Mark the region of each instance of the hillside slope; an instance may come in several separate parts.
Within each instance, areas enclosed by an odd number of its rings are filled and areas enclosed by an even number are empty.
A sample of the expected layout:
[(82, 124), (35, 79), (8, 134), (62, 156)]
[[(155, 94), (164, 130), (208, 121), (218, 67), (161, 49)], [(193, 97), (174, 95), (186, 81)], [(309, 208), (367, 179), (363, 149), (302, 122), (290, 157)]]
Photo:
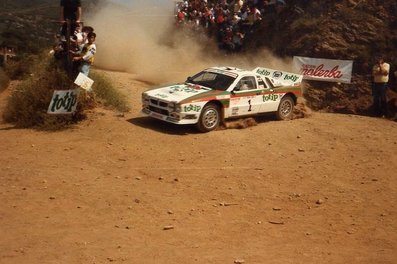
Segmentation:
[[(306, 97), (308, 103), (313, 109), (334, 112), (370, 115), (372, 102), (371, 89), (371, 68), (377, 55), (382, 54), (392, 66), (391, 72), (397, 70), (397, 1), (356, 0), (294, 1), (288, 1), (289, 5), (277, 16), (264, 21), (256, 34), (252, 35), (248, 42), (250, 49), (266, 46), (281, 56), (304, 56), (308, 57), (347, 60), (354, 60), (352, 84), (342, 84), (314, 82), (309, 82)], [(397, 107), (394, 101), (390, 101), (390, 115), (394, 117)], [(390, 87), (396, 92), (396, 81), (390, 73)], [(391, 91), (390, 99), (396, 98), (396, 94)]]
[(374, 54), (383, 54), (388, 57), (390, 62), (397, 63), (396, 51), (397, 45), (397, 2), (392, 0), (388, 1), (367, 0), (363, 1), (357, 0), (349, 0), (297, 1), (290, 0), (288, 6), (276, 16), (265, 20), (260, 29), (266, 32), (266, 37), (262, 39), (258, 37), (252, 40), (255, 45), (267, 45), (281, 55), (294, 56), (292, 55), (319, 57), (334, 59), (352, 59), (361, 63), (373, 60)]

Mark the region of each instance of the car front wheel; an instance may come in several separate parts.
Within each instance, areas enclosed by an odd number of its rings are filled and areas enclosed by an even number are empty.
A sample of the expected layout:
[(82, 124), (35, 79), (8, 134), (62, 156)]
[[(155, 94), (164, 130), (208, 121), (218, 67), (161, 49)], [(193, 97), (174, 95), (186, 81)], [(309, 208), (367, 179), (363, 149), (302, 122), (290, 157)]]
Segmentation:
[(288, 120), (292, 119), (294, 106), (294, 101), (290, 96), (286, 96), (281, 99), (278, 109), (276, 113), (276, 116), (278, 120)]
[(200, 115), (200, 116), (199, 120), (197, 124), (197, 128), (202, 132), (208, 132), (214, 130), (219, 126), (220, 120), (220, 112), (219, 107), (215, 104), (211, 103), (206, 105), (205, 105)]

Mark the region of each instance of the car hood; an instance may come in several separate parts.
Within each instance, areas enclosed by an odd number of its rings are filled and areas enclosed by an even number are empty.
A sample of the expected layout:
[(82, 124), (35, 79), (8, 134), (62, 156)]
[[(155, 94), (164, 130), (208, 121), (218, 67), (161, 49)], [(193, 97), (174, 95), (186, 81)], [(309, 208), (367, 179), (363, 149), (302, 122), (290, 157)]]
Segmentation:
[(211, 92), (212, 90), (198, 85), (184, 84), (177, 84), (169, 86), (154, 89), (144, 92), (149, 96), (164, 100), (165, 101), (174, 102), (178, 103), (191, 97), (197, 98), (198, 95), (202, 95), (205, 93)]

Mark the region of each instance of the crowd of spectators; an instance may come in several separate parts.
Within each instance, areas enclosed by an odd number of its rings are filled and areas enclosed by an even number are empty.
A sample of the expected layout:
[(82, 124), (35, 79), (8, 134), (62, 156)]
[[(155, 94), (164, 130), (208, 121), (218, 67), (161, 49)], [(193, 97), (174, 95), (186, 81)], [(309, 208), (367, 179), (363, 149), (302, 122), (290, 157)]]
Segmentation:
[(176, 3), (176, 26), (181, 27), (188, 25), (194, 28), (204, 27), (211, 33), (216, 35), (220, 48), (230, 51), (239, 51), (242, 49), (246, 35), (252, 33), (257, 26), (262, 23), (264, 19), (273, 17), (282, 11), (286, 4), (285, 0), (184, 0)]

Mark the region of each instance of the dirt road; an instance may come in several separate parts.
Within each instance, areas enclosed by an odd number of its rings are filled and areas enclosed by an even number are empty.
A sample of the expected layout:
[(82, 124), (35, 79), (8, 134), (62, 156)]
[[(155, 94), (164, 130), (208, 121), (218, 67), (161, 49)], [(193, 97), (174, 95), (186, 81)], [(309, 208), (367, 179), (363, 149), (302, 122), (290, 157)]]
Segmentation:
[[(0, 124), (0, 200), (0, 263), (220, 263), (330, 263), (397, 263), (397, 154), (397, 123), (381, 119), (358, 116), (314, 113), (312, 117), (282, 122), (264, 118), (257, 125), (244, 129), (226, 129), (200, 135), (193, 127), (178, 127), (140, 116), (140, 94), (148, 86), (135, 80), (133, 74), (109, 73), (117, 86), (131, 99), (132, 111), (124, 116), (106, 109), (96, 109), (89, 119), (72, 129), (54, 133), (14, 128), (8, 124)], [(0, 97), (3, 105), (6, 91)]]

